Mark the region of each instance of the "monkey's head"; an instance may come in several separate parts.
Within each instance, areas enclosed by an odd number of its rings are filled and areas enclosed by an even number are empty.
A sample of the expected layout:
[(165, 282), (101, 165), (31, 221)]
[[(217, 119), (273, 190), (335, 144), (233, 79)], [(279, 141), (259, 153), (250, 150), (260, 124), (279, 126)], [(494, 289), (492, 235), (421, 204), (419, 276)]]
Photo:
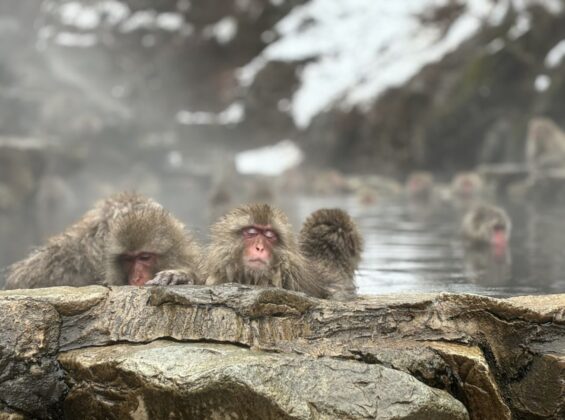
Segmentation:
[(211, 227), (212, 237), (209, 258), (210, 274), (230, 282), (235, 282), (266, 285), (271, 284), (272, 276), (277, 273), (280, 265), (284, 260), (289, 248), (296, 249), (295, 239), (287, 218), (283, 212), (266, 204), (251, 204), (236, 208), (223, 217)]
[(560, 130), (559, 128), (551, 119), (542, 117), (537, 117), (530, 120), (528, 126), (528, 141), (535, 144), (540, 147), (544, 148), (553, 138)]
[(415, 172), (409, 176), (406, 182), (406, 190), (409, 196), (416, 199), (426, 199), (430, 197), (433, 187), (434, 182), (433, 175), (427, 172)]
[(471, 172), (461, 172), (456, 175), (453, 180), (452, 185), (452, 190), (455, 195), (459, 198), (465, 199), (469, 199), (474, 197), (481, 193), (481, 191), (483, 188), (483, 182), (481, 178), (477, 173)]
[(126, 284), (133, 285), (142, 285), (153, 278), (157, 272), (171, 268), (175, 262), (181, 261), (183, 257), (182, 252), (186, 238), (183, 225), (168, 212), (160, 206), (155, 203), (142, 208), (133, 209), (117, 217), (111, 224), (106, 251), (106, 280), (109, 284), (120, 285)]
[(470, 210), (465, 216), (463, 224), (464, 234), (477, 245), (490, 245), (493, 251), (496, 256), (502, 256), (507, 252), (511, 229), (511, 222), (505, 211), (497, 207), (486, 205), (479, 205)]
[(353, 272), (359, 264), (363, 247), (363, 239), (356, 224), (346, 212), (340, 209), (321, 209), (312, 213), (305, 221), (300, 233), (301, 241), (301, 248), (306, 251), (307, 255), (337, 263), (348, 271)]

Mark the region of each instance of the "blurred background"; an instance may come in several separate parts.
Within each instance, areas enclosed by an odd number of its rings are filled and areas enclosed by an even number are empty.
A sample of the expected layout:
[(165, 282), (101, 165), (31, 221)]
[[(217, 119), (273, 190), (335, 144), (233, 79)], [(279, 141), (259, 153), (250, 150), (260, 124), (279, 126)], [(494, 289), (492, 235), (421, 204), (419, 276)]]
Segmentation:
[[(268, 201), (286, 210), (297, 229), (307, 213), (325, 205), (348, 208), (363, 230), (367, 245), (357, 280), (361, 293), (442, 291), (473, 292), (496, 296), (565, 292), (564, 223), (565, 112), (565, 2), (560, 0), (347, 0), (81, 0), (5, 0), (0, 3), (0, 267), (6, 267), (79, 218), (96, 200), (123, 189), (140, 191), (158, 200), (206, 242), (208, 225), (229, 208), (250, 200)], [(510, 252), (503, 259), (468, 251), (460, 237), (460, 223), (464, 213), (476, 201), (487, 201), (506, 208), (513, 222)], [(431, 192), (422, 199), (409, 180), (412, 174), (425, 174)], [(473, 193), (460, 200), (456, 178), (463, 173), (471, 179)], [(530, 123), (541, 117), (549, 130), (533, 130)]]

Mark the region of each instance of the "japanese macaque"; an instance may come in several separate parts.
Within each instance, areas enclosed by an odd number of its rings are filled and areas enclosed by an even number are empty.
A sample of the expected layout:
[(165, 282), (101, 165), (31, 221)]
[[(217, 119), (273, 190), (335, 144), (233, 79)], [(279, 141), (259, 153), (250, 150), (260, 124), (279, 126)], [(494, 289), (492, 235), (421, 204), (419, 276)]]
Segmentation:
[(469, 210), (464, 216), (462, 224), (462, 233), (468, 247), (477, 249), (490, 247), (494, 255), (501, 257), (507, 254), (511, 230), (511, 222), (509, 217), (503, 209), (492, 205), (480, 204)]
[(312, 176), (311, 182), (306, 190), (315, 195), (337, 195), (346, 193), (350, 191), (346, 177), (340, 172), (336, 170), (327, 170), (325, 171), (315, 172)]
[(375, 205), (378, 201), (378, 194), (376, 190), (368, 186), (361, 186), (356, 192), (357, 199), (360, 204), (364, 206), (370, 206)]
[(356, 268), (360, 258), (362, 240), (357, 228), (346, 214), (340, 210), (322, 210), (313, 214), (306, 222), (301, 233), (299, 246), (286, 215), (281, 211), (266, 204), (251, 204), (234, 209), (212, 226), (212, 241), (209, 248), (206, 268), (208, 285), (232, 282), (264, 286), (273, 286), (306, 293), (314, 297), (327, 298), (334, 296), (337, 292), (354, 293), (353, 273)]
[(528, 131), (526, 143), (526, 160), (531, 174), (535, 176), (545, 173), (549, 170), (558, 169), (565, 169), (565, 134), (551, 119), (538, 117), (531, 119), (528, 125)]
[(125, 285), (199, 283), (200, 277), (198, 268), (200, 253), (196, 244), (185, 230), (183, 225), (156, 202), (141, 195), (130, 193), (119, 193), (98, 203), (77, 222), (62, 233), (53, 237), (44, 245), (35, 250), (29, 257), (10, 266), (5, 285), (6, 289), (60, 286), (82, 286), (94, 284)]
[(407, 180), (405, 185), (405, 189), (407, 196), (411, 199), (418, 201), (428, 201), (432, 199), (434, 195), (434, 178), (432, 174), (428, 172), (421, 171), (412, 173)]
[(456, 174), (451, 183), (451, 194), (454, 199), (467, 202), (479, 199), (482, 195), (484, 191), (484, 184), (480, 175), (475, 172), (461, 172)]
[(109, 284), (120, 285), (124, 284), (135, 285), (160, 285), (197, 284), (201, 282), (201, 276), (199, 270), (201, 252), (198, 246), (186, 231), (184, 225), (167, 211), (155, 202), (150, 205), (128, 212), (116, 219), (109, 232), (105, 254), (106, 270), (105, 282)]
[(318, 279), (322, 279), (324, 287), (332, 298), (339, 299), (349, 298), (355, 295), (356, 288), (354, 279), (356, 270), (360, 262), (363, 248), (363, 240), (357, 226), (347, 213), (339, 209), (322, 209), (314, 212), (305, 221), (300, 232), (300, 251), (308, 260)]

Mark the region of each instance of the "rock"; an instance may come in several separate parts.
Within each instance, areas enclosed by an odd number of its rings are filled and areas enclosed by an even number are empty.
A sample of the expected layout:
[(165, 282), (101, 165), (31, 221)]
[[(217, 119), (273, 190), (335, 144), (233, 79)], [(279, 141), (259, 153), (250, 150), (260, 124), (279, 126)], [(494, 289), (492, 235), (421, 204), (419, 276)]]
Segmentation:
[[(18, 418), (19, 414), (36, 418), (56, 418), (60, 416), (62, 402), (67, 389), (63, 381), (63, 373), (56, 360), (61, 318), (55, 309), (47, 303), (26, 298), (16, 300), (0, 299), (0, 344), (0, 411), (2, 418)], [(2, 412), (6, 407), (18, 413)]]
[[(57, 288), (0, 292), (0, 319), (4, 326), (0, 359), (0, 412), (45, 418), (74, 417), (87, 412), (107, 418), (112, 407), (125, 418), (165, 417), (170, 414), (186, 418), (207, 418), (227, 415), (237, 410), (242, 417), (279, 418), (386, 418), (390, 417), (445, 418), (499, 419), (524, 418), (560, 419), (564, 416), (565, 295), (535, 296), (500, 299), (461, 294), (433, 294), (362, 296), (350, 302), (334, 302), (310, 298), (300, 293), (271, 288), (256, 288), (232, 284), (215, 286)], [(333, 388), (329, 399), (323, 386)], [(406, 386), (413, 387), (414, 393), (406, 393)], [(171, 406), (179, 411), (168, 413)]]
[(356, 419), (378, 418), (383, 419), (425, 418), (434, 419), (464, 419), (469, 417), (463, 405), (445, 392), (428, 387), (408, 374), (386, 367), (350, 361), (261, 352), (223, 344), (185, 344), (157, 341), (150, 344), (141, 346), (121, 345), (72, 351), (61, 355), (59, 359), (73, 381), (73, 388), (65, 401), (65, 413), (72, 418), (82, 416), (130, 418), (202, 418), (321, 419), (347, 418)]

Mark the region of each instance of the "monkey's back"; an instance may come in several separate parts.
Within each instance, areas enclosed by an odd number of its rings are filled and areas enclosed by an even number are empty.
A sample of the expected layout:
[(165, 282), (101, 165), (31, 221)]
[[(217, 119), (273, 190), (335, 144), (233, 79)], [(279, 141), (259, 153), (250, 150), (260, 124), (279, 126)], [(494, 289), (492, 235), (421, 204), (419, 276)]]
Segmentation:
[(329, 297), (342, 298), (353, 296), (356, 290), (354, 279), (355, 273), (361, 258), (361, 254), (363, 247), (363, 239), (356, 224), (346, 212), (340, 209), (321, 209), (311, 214), (304, 223), (300, 233), (300, 250), (310, 263), (311, 270), (326, 289)]
[(102, 284), (104, 280), (104, 266), (105, 244), (112, 224), (118, 216), (153, 201), (133, 193), (120, 193), (99, 202), (80, 219), (63, 232), (49, 239), (46, 244), (36, 249), (26, 258), (13, 264), (8, 268), (5, 289), (30, 288), (61, 286), (82, 286), (96, 284)]

